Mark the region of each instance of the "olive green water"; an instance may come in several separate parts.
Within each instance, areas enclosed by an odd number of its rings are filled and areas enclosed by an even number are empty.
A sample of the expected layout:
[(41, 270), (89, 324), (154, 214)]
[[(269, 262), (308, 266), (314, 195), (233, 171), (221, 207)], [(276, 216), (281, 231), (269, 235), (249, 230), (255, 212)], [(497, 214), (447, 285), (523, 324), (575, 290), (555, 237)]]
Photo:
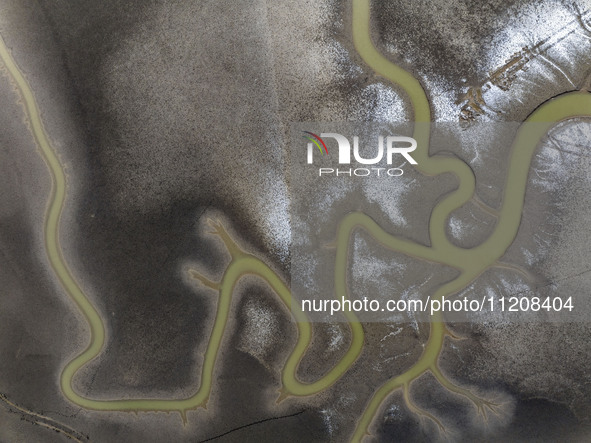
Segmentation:
[[(298, 329), (298, 341), (284, 367), (280, 400), (290, 396), (307, 396), (321, 392), (336, 382), (355, 362), (361, 353), (364, 339), (363, 327), (352, 313), (346, 313), (352, 335), (350, 347), (339, 363), (314, 383), (302, 383), (297, 376), (298, 366), (310, 343), (312, 331), (306, 316), (293, 303), (290, 290), (270, 267), (256, 257), (243, 251), (219, 222), (210, 221), (213, 231), (225, 244), (232, 258), (219, 283), (212, 282), (197, 272), (190, 271), (191, 276), (219, 292), (216, 316), (204, 358), (199, 387), (191, 397), (180, 399), (126, 399), (100, 400), (84, 397), (73, 389), (73, 380), (78, 370), (100, 354), (105, 340), (104, 322), (72, 275), (63, 257), (59, 240), (59, 222), (66, 194), (66, 176), (44, 129), (32, 90), (0, 38), (0, 56), (20, 94), (33, 135), (52, 177), (52, 188), (45, 220), (45, 247), (49, 263), (69, 296), (84, 315), (90, 328), (89, 346), (65, 366), (61, 375), (61, 389), (70, 401), (84, 408), (105, 411), (179, 411), (186, 421), (186, 411), (206, 405), (211, 391), (216, 360), (226, 327), (235, 285), (245, 275), (256, 275), (268, 283), (286, 305), (291, 307)], [(450, 213), (470, 200), (474, 195), (475, 177), (469, 166), (456, 158), (429, 155), (429, 131), (417, 126), (414, 136), (418, 143), (414, 156), (422, 173), (429, 175), (453, 173), (458, 181), (458, 187), (438, 203), (431, 213), (429, 227), (431, 246), (427, 247), (389, 234), (364, 213), (350, 213), (338, 225), (335, 271), (335, 291), (338, 297), (347, 295), (346, 279), (347, 255), (352, 231), (363, 228), (385, 247), (415, 257), (453, 267), (461, 272), (456, 279), (439, 287), (432, 298), (439, 298), (451, 295), (461, 290), (500, 258), (515, 238), (520, 223), (529, 168), (535, 149), (541, 139), (555, 122), (576, 116), (591, 114), (591, 95), (584, 91), (565, 94), (545, 103), (528, 118), (527, 122), (539, 124), (523, 126), (516, 137), (511, 152), (502, 205), (499, 210), (495, 230), (481, 245), (469, 250), (452, 245), (445, 233), (447, 219)], [(380, 386), (368, 402), (351, 438), (352, 441), (361, 441), (368, 432), (373, 420), (385, 399), (396, 389), (403, 389), (405, 400), (412, 411), (426, 415), (442, 426), (436, 418), (412, 405), (408, 392), (410, 382), (429, 370), (447, 390), (469, 397), (482, 413), (485, 407), (493, 408), (494, 404), (478, 398), (469, 391), (450, 382), (439, 370), (437, 363), (445, 336), (449, 334), (440, 314), (436, 314), (422, 355), (410, 369)], [(372, 44), (369, 31), (370, 15), (369, 0), (353, 0), (353, 38), (356, 49), (369, 67), (404, 90), (412, 103), (416, 122), (428, 123), (431, 119), (429, 104), (421, 84), (408, 73), (382, 56)]]

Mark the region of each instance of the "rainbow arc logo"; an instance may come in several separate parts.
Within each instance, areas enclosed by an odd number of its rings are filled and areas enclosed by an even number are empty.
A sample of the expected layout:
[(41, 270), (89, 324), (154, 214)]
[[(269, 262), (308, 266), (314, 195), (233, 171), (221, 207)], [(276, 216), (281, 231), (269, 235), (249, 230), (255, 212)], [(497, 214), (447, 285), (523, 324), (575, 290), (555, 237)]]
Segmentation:
[[(308, 131), (302, 131), (306, 134), (310, 134), (309, 135), (305, 135), (302, 137), (310, 141), (315, 144), (323, 156), (325, 152), (327, 156), (328, 155), (328, 151), (326, 145), (320, 136)], [(324, 151), (323, 151), (322, 146), (324, 149)], [(320, 144), (322, 144), (321, 148)]]

